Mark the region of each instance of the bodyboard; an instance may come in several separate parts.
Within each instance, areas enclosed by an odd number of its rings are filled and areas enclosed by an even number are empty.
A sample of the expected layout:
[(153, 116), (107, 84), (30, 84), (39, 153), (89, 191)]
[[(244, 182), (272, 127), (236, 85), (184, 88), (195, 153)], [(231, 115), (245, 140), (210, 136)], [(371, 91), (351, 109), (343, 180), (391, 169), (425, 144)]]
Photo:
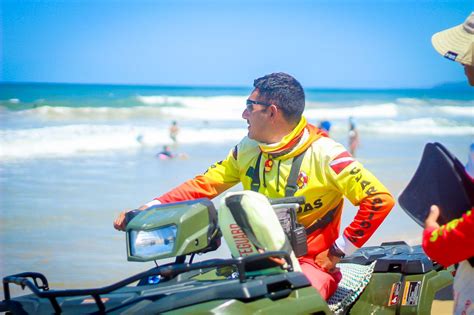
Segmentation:
[(442, 145), (438, 143), (429, 143), (425, 146), (420, 163), (414, 175), (406, 187), (399, 196), (398, 201), (403, 210), (416, 222), (423, 227), (430, 210), (430, 206), (434, 204), (440, 206), (440, 215), (437, 222), (441, 225), (445, 224), (454, 219), (461, 217), (463, 213), (472, 208), (474, 201), (474, 185), (472, 179), (467, 175), (461, 162)]

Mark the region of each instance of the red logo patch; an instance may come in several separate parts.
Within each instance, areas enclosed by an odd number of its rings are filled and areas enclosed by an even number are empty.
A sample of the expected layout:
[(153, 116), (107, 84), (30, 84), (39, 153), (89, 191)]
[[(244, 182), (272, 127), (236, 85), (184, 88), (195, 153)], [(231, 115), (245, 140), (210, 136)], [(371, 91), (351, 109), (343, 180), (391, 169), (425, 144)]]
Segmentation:
[(305, 173), (301, 171), (298, 177), (297, 181), (297, 185), (299, 189), (301, 189), (307, 185), (308, 181), (308, 177)]
[(264, 168), (265, 172), (270, 172), (272, 168), (274, 163), (273, 164), (273, 160), (269, 159), (268, 158), (265, 162), (265, 166)]
[(335, 157), (330, 163), (330, 166), (336, 174), (340, 174), (345, 168), (353, 162), (356, 160), (351, 156), (350, 152), (344, 151), (344, 152)]

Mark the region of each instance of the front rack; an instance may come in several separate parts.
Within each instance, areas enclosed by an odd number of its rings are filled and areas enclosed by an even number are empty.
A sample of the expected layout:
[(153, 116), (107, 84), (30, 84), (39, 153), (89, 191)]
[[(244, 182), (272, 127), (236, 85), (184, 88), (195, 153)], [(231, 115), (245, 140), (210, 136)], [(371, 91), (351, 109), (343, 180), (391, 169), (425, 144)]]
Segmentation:
[[(57, 290), (50, 290), (48, 282), (46, 278), (43, 274), (34, 272), (26, 272), (8, 276), (3, 278), (3, 286), (5, 298), (5, 302), (11, 300), (10, 289), (10, 284), (15, 284), (21, 286), (23, 290), (26, 286), (38, 297), (48, 299), (57, 314), (62, 313), (62, 309), (57, 300), (60, 297), (88, 296), (92, 296), (100, 312), (105, 312), (106, 308), (101, 298), (101, 295), (107, 294), (147, 277), (156, 276), (162, 276), (168, 278), (172, 278), (179, 274), (190, 271), (202, 269), (207, 269), (223, 267), (235, 266), (238, 272), (239, 280), (243, 284), (248, 278), (246, 274), (248, 264), (254, 267), (251, 271), (255, 271), (255, 266), (259, 262), (267, 262), (269, 257), (276, 257), (283, 258), (287, 261), (287, 266), (281, 266), (282, 270), (293, 271), (293, 266), (289, 253), (282, 251), (273, 251), (251, 256), (229, 259), (214, 259), (191, 264), (189, 263), (165, 265), (134, 275), (111, 285), (99, 288), (83, 289)], [(268, 264), (264, 263), (262, 269), (268, 268)]]

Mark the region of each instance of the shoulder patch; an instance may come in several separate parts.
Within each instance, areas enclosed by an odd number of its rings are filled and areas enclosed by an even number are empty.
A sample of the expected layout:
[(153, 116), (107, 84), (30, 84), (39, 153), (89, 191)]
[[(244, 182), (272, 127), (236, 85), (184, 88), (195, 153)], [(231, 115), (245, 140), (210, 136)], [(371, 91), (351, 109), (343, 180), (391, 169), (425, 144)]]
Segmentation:
[(340, 174), (345, 168), (355, 161), (355, 160), (351, 155), (349, 152), (345, 151), (333, 158), (329, 165), (333, 170), (336, 174)]

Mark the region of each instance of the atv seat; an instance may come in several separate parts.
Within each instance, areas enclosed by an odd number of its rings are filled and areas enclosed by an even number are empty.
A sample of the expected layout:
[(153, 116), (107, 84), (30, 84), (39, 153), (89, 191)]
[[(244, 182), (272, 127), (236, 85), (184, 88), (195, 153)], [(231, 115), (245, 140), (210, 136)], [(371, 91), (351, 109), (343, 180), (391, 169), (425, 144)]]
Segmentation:
[(336, 291), (327, 301), (330, 309), (335, 314), (344, 314), (348, 307), (357, 299), (369, 282), (374, 271), (375, 261), (369, 265), (363, 265), (351, 263), (340, 263), (338, 266), (342, 274), (342, 278)]

